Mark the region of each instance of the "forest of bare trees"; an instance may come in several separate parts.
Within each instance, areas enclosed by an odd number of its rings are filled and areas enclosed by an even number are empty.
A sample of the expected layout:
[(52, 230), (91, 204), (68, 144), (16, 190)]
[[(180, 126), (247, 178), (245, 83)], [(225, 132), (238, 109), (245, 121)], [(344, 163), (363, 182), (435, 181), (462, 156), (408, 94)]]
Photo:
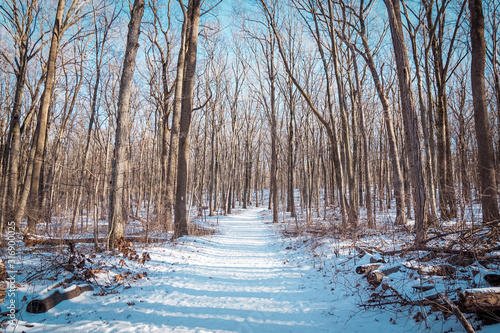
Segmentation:
[(104, 233), (111, 248), (126, 234), (131, 221), (144, 221), (144, 236), (154, 233), (178, 237), (189, 234), (189, 221), (197, 215), (229, 214), (234, 207), (263, 206), (272, 210), (274, 223), (287, 215), (308, 223), (314, 218), (324, 219), (346, 230), (377, 227), (381, 224), (405, 225), (413, 221), (416, 245), (425, 241), (428, 229), (450, 220), (461, 222), (479, 220), (493, 228), (499, 225), (498, 184), (500, 177), (500, 0), (364, 0), (213, 1), (131, 0), (4, 0), (0, 5), (0, 232), (12, 220), (21, 233), (50, 236), (86, 235), (97, 240)]

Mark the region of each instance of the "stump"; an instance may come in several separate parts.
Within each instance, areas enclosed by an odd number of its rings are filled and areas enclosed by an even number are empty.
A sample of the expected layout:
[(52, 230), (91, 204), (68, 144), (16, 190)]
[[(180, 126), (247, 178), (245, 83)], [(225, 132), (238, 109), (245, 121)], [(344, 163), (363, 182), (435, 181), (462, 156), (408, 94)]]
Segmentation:
[(86, 291), (90, 291), (94, 290), (92, 286), (88, 285), (78, 286), (74, 288), (61, 293), (57, 290), (50, 295), (42, 299), (35, 299), (29, 302), (27, 306), (26, 311), (30, 313), (43, 313), (47, 311), (55, 306), (64, 300), (68, 300), (74, 298), (78, 296), (82, 293)]

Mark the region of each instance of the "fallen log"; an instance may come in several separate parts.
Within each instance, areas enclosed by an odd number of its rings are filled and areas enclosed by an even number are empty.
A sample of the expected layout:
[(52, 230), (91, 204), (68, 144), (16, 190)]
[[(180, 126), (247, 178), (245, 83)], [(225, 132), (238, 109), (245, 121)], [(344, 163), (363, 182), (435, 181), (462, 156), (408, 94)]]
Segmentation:
[(435, 286), (433, 285), (419, 285), (415, 286), (412, 286), (413, 289), (415, 289), (415, 291), (424, 292), (428, 291), (435, 288)]
[(371, 271), (371, 272), (367, 274), (367, 282), (375, 288), (376, 288), (381, 284), (383, 279), (387, 276), (394, 273), (399, 271), (401, 266), (402, 265), (398, 265), (390, 267), (389, 267), (379, 270)]
[(7, 286), (7, 282), (0, 282), (0, 303), (3, 303), (5, 299), (6, 295)]
[(424, 255), (418, 258), (417, 260), (420, 262), (427, 262), (431, 260), (436, 258), (437, 256), (435, 252), (431, 251), (429, 251)]
[(35, 299), (29, 302), (27, 306), (26, 311), (30, 313), (43, 313), (47, 311), (55, 306), (64, 300), (68, 300), (74, 298), (78, 296), (82, 293), (86, 291), (92, 291), (95, 289), (89, 285), (85, 285), (83, 286), (75, 286), (75, 288), (70, 287), (66, 292), (61, 293), (57, 290), (53, 293), (46, 297), (42, 299)]
[(0, 316), (8, 316), (12, 314), (13, 313), (17, 313), (21, 310), (19, 309), (13, 309), (13, 311), (9, 310), (9, 311), (0, 312)]
[(386, 277), (382, 272), (378, 271), (372, 271), (374, 272), (370, 272), (367, 276), (367, 282), (375, 288), (376, 288), (381, 284), (383, 279)]
[(0, 281), (2, 281), (6, 280), (7, 276), (6, 272), (6, 268), (4, 260), (0, 260)]
[(373, 271), (374, 271), (382, 265), (380, 264), (369, 264), (365, 265), (357, 266), (355, 270), (357, 274), (367, 274)]
[(458, 294), (459, 298), (459, 306), (463, 312), (468, 313), (500, 313), (500, 287), (495, 287), (491, 288), (468, 289), (463, 292)]
[(463, 250), (458, 250), (444, 247), (438, 248), (439, 247), (421, 246), (411, 245), (409, 247), (397, 250), (385, 251), (381, 251), (380, 253), (385, 256), (391, 256), (399, 254), (403, 254), (411, 252), (420, 250), (424, 251), (431, 251), (436, 253), (445, 254), (455, 254), (463, 256), (471, 257), (476, 258), (481, 257), (489, 253), (500, 250), (500, 246), (498, 246), (487, 248), (483, 248), (476, 251)]
[(432, 271), (427, 273), (422, 273), (424, 274), (436, 276), (451, 276), (455, 275), (457, 269), (453, 266), (447, 264), (443, 264), (443, 265), (434, 265)]

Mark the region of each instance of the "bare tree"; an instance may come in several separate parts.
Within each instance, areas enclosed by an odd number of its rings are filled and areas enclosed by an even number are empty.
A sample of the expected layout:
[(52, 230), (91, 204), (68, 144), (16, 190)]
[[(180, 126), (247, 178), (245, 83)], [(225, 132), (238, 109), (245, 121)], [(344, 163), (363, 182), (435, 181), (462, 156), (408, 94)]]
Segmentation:
[(363, 105), (362, 97), (362, 87), (361, 87), (359, 71), (355, 54), (354, 48), (351, 48), (352, 52), (352, 57), (355, 79), (356, 85), (356, 89), (355, 94), (357, 98), (357, 102), (359, 127), (362, 137), (362, 144), (363, 148), (364, 160), (365, 187), (365, 191), (367, 218), (367, 222), (369, 227), (375, 227), (375, 221), (373, 217), (372, 209), (371, 178), (371, 168), (370, 155), (368, 145), (368, 137), (367, 130), (365, 126), (365, 113)]
[(480, 185), (481, 202), (483, 211), (483, 223), (491, 223), (498, 228), (500, 221), (500, 216), (497, 197), (497, 186), (492, 137), (489, 125), (487, 107), (486, 96), (485, 79), (484, 75), (486, 59), (486, 50), (484, 32), (484, 20), (482, 0), (469, 0), (470, 22), (471, 52), (471, 81), (473, 97), (474, 114), (476, 137), (478, 149), (478, 170)]
[(6, 147), (2, 178), (4, 190), (0, 193), (2, 213), (0, 213), (0, 228), (3, 228), (4, 221), (9, 221), (14, 220), (14, 215), (16, 210), (18, 193), (19, 166), (21, 138), (21, 112), (29, 61), (39, 52), (43, 44), (38, 41), (33, 41), (34, 27), (33, 27), (37, 20), (39, 8), (38, 0), (27, 1), (26, 6), (19, 6), (16, 0), (5, 1), (4, 5), (0, 7), (0, 11), (10, 25), (3, 24), (3, 26), (12, 36), (15, 42), (14, 46), (16, 50), (14, 62), (1, 50), (0, 54), (13, 69), (16, 77), (16, 83), (10, 119), (9, 130)]
[[(427, 181), (426, 185), (428, 190), (429, 204), (430, 211), (429, 218), (429, 225), (434, 225), (438, 220), (436, 196), (434, 157), (434, 153), (432, 149), (433, 135), (432, 126), (429, 125), (431, 116), (429, 117), (430, 110), (426, 107), (424, 95), (423, 79), (422, 76), (417, 44), (417, 33), (423, 23), (423, 19), (420, 17), (421, 13), (417, 15), (418, 20), (415, 26), (409, 16), (409, 11), (404, 1), (402, 3), (404, 13), (406, 20), (406, 29), (409, 35), (412, 48), (413, 60), (415, 65), (415, 69), (418, 91), (418, 96), (420, 112), (422, 131), (425, 151), (426, 177)], [(425, 58), (425, 62), (428, 63), (428, 57), (430, 49), (430, 45), (425, 45), (423, 57)], [(429, 101), (428, 106), (433, 102)]]
[[(439, 205), (442, 219), (447, 220), (456, 217), (457, 212), (453, 177), (453, 173), (450, 131), (447, 108), (448, 104), (447, 100), (446, 83), (451, 61), (455, 51), (454, 44), (456, 40), (457, 33), (462, 21), (462, 16), (464, 11), (466, 0), (461, 0), (461, 5), (450, 40), (447, 53), (443, 53), (444, 43), (444, 33), (449, 28), (445, 26), (445, 13), (447, 6), (452, 2), (448, 1), (443, 1), (425, 0), (423, 2), (426, 11), (427, 27), (429, 38), (430, 47), (433, 55), (434, 73), (434, 79), (437, 90), (436, 99), (436, 109), (437, 151), (437, 164), (438, 170), (437, 174), (439, 189)], [(435, 6), (436, 18), (432, 17), (434, 5)], [(463, 58), (459, 54), (458, 58)]]
[(119, 239), (123, 237), (125, 233), (125, 225), (128, 220), (128, 215), (124, 213), (123, 201), (125, 182), (125, 173), (127, 168), (128, 160), (127, 150), (129, 141), (130, 129), (130, 103), (134, 70), (137, 51), (139, 47), (138, 41), (140, 33), (140, 27), (145, 5), (145, 0), (135, 0), (131, 12), (131, 17), (128, 30), (126, 49), (123, 63), (118, 100), (117, 124), (115, 140), (115, 147), (113, 160), (110, 199), (109, 227), (108, 246), (111, 248), (115, 247)]
[(493, 78), (493, 87), (494, 87), (497, 116), (497, 138), (498, 140), (496, 145), (497, 151), (496, 161), (497, 163), (497, 182), (500, 177), (500, 71), (499, 46), (500, 38), (499, 27), (500, 15), (499, 17), (500, 9), (500, 3), (496, 1), (489, 1), (485, 3), (485, 10), (488, 20), (487, 30), (491, 40), (486, 46), (486, 52), (490, 62)]
[(179, 140), (179, 152), (177, 164), (177, 181), (176, 198), (174, 208), (174, 237), (180, 237), (188, 234), (187, 207), (188, 192), (189, 148), (189, 136), (193, 106), (193, 96), (196, 71), (196, 67), (198, 36), (201, 2), (200, 0), (190, 0), (188, 5), (187, 12), (181, 1), (181, 6), (185, 12), (184, 18), (186, 26), (185, 30), (186, 36), (185, 64), (183, 68), (184, 74), (182, 88), (182, 99), (180, 113)]
[[(149, 2), (153, 15), (153, 32), (147, 35), (151, 43), (155, 48), (159, 55), (158, 61), (161, 67), (161, 72), (160, 77), (161, 87), (159, 95), (159, 106), (162, 114), (161, 119), (161, 180), (159, 208), (159, 214), (164, 231), (170, 230), (172, 225), (172, 206), (174, 194), (175, 166), (177, 159), (177, 151), (180, 99), (177, 95), (174, 100), (172, 124), (169, 129), (169, 120), (172, 109), (169, 101), (173, 93), (177, 91), (182, 92), (182, 78), (183, 72), (177, 71), (177, 77), (172, 87), (170, 85), (168, 72), (172, 59), (173, 42), (171, 39), (171, 4), (172, 0), (168, 0), (166, 13), (160, 13), (160, 6), (156, 0), (150, 0)], [(177, 66), (183, 66), (185, 45), (184, 34), (185, 29), (183, 24), (181, 35), (181, 40)], [(152, 64), (151, 72), (156, 73), (156, 64)], [(154, 85), (150, 88), (154, 90)]]
[[(113, 23), (118, 16), (118, 12), (115, 6), (114, 10), (109, 18), (106, 15), (98, 16), (98, 9), (93, 6), (93, 13), (95, 41), (95, 47), (94, 51), (95, 55), (95, 80), (92, 93), (90, 120), (88, 125), (86, 141), (83, 156), (82, 166), (79, 178), (79, 185), (72, 218), (70, 233), (75, 234), (77, 231), (77, 221), (79, 214), (83, 191), (83, 184), (87, 171), (87, 163), (90, 153), (91, 136), (96, 116), (98, 95), (104, 56), (105, 52), (104, 48), (107, 41), (109, 32)], [(97, 26), (102, 24), (102, 26)]]
[[(43, 193), (41, 186), (42, 181), (41, 174), (47, 137), (47, 129), (49, 112), (54, 84), (57, 57), (59, 49), (59, 45), (65, 31), (81, 18), (80, 14), (83, 10), (84, 6), (78, 1), (73, 1), (70, 6), (65, 15), (65, 8), (66, 0), (59, 0), (56, 12), (56, 17), (54, 23), (45, 79), (44, 84), (44, 88), (39, 107), (36, 127), (29, 164), (32, 164), (32, 168), (31, 181), (24, 184), (29, 187), (30, 209), (31, 213), (28, 216), (28, 223), (25, 233), (31, 233), (35, 232), (36, 224), (43, 218), (41, 206)], [(19, 208), (17, 216), (23, 216), (26, 206), (26, 201), (22, 201)]]
[[(326, 130), (330, 145), (336, 173), (337, 184), (339, 191), (340, 208), (343, 222), (347, 225), (348, 216), (347, 211), (347, 204), (345, 192), (345, 184), (343, 167), (338, 146), (338, 140), (335, 128), (335, 123), (333, 119), (333, 100), (330, 95), (331, 91), (329, 83), (329, 67), (325, 62), (325, 58), (322, 54), (323, 65), (323, 69), (326, 73), (327, 85), (328, 107), (329, 111), (329, 120), (326, 119), (316, 106), (311, 96), (300, 84), (295, 73), (293, 73), (287, 60), (285, 47), (283, 43), (284, 38), (278, 30), (276, 26), (276, 22), (271, 15), (271, 13), (265, 1), (261, 0), (260, 2), (263, 8), (270, 26), (275, 37), (281, 59), (288, 75), (301, 94), (316, 117)], [(322, 53), (321, 42), (317, 39), (316, 41), (321, 55)]]
[(415, 102), (410, 73), (410, 67), (403, 32), (399, 0), (384, 0), (387, 8), (397, 68), (398, 79), (399, 85), (405, 131), (406, 143), (410, 153), (410, 166), (415, 204), (415, 211), (416, 245), (420, 244), (424, 240), (427, 226), (427, 199), (423, 172), (420, 142), (420, 132), (417, 119)]
[(370, 71), (379, 98), (382, 105), (384, 122), (386, 131), (386, 137), (389, 147), (389, 155), (392, 165), (394, 193), (396, 204), (396, 218), (394, 223), (397, 225), (402, 224), (406, 224), (406, 219), (403, 184), (403, 177), (401, 169), (401, 165), (397, 146), (393, 120), (391, 115), (389, 101), (383, 83), (383, 78), (377, 69), (372, 51), (368, 42), (365, 19), (366, 11), (370, 8), (370, 3), (366, 7), (363, 0), (361, 0), (359, 10), (357, 17), (359, 24), (358, 36), (359, 34), (363, 46), (362, 50), (356, 47), (355, 44), (348, 41), (347, 37), (343, 37), (344, 42), (348, 43), (352, 47), (356, 49), (359, 54), (363, 57)]

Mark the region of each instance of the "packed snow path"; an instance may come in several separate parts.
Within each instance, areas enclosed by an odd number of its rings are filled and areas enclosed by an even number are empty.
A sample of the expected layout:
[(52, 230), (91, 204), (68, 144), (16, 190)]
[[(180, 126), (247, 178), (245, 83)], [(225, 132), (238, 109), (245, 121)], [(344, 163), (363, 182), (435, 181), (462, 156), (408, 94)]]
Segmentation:
[(115, 295), (93, 296), (90, 292), (60, 304), (43, 315), (24, 314), (23, 319), (36, 325), (32, 328), (22, 327), (28, 332), (34, 331), (123, 332), (316, 332), (335, 330), (334, 317), (329, 312), (331, 305), (323, 284), (305, 283), (305, 268), (287, 261), (284, 248), (277, 244), (280, 236), (275, 233), (272, 226), (263, 217), (263, 209), (250, 209), (231, 216), (219, 218), (219, 233), (214, 236), (181, 238), (176, 247), (154, 247), (149, 249), (152, 259), (147, 265), (149, 269), (148, 277)]
[(179, 269), (169, 282), (172, 292), (165, 301), (169, 308), (167, 322), (173, 326), (190, 326), (190, 322), (200, 326), (195, 329), (215, 330), (220, 329), (243, 332), (296, 332), (330, 330), (327, 314), (328, 304), (314, 301), (316, 291), (305, 289), (301, 284), (302, 273), (300, 268), (288, 264), (275, 246), (277, 235), (271, 236), (270, 226), (265, 224), (261, 217), (261, 210), (245, 210), (239, 215), (228, 217), (220, 221), (220, 227), (222, 234), (202, 239), (197, 256), (191, 256), (190, 260)]

